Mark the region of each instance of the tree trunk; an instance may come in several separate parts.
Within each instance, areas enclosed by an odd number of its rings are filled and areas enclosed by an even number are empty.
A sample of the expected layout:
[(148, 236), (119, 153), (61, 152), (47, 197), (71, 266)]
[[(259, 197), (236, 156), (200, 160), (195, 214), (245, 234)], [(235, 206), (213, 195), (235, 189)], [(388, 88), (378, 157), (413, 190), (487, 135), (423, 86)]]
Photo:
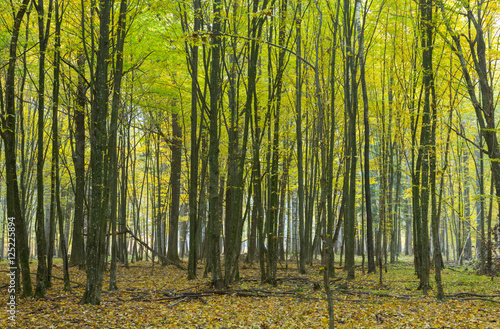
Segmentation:
[(209, 214), (207, 235), (208, 237), (208, 246), (207, 265), (212, 275), (212, 284), (216, 289), (220, 289), (224, 287), (221, 268), (220, 257), (220, 245), (219, 241), (221, 232), (220, 217), (219, 170), (219, 137), (218, 132), (219, 108), (221, 96), (221, 74), (220, 69), (221, 47), (221, 37), (222, 25), (221, 10), (222, 4), (221, 0), (215, 0), (213, 4), (213, 12), (214, 18), (213, 25), (212, 54), (210, 74), (210, 98), (209, 121), (209, 152), (208, 156), (209, 170)]
[[(305, 239), (305, 230), (304, 223), (305, 225), (304, 212), (304, 178), (303, 155), (302, 120), (302, 64), (300, 58), (302, 55), (301, 19), (297, 22), (296, 33), (297, 37), (296, 46), (296, 104), (295, 104), (297, 113), (296, 116), (296, 129), (297, 151), (298, 188), (297, 192), (298, 196), (298, 207), (299, 233), (300, 248), (299, 267), (299, 273), (304, 274), (306, 273), (305, 261), (306, 259), (306, 251), (303, 244)], [(298, 18), (302, 16), (301, 2), (299, 1), (297, 5), (297, 12)]]
[[(37, 151), (37, 198), (36, 221), (37, 256), (38, 262), (36, 280), (35, 297), (44, 298), (46, 288), (49, 284), (49, 280), (47, 276), (47, 246), (45, 234), (44, 195), (43, 170), (44, 164), (44, 122), (45, 100), (45, 60), (50, 28), (50, 24), (52, 12), (52, 0), (49, 0), (49, 4), (46, 21), (44, 4), (43, 0), (38, 0), (34, 5), (37, 11), (38, 17), (39, 51), (39, 56), (38, 97), (38, 119), (37, 126), (38, 130)], [(54, 217), (51, 216), (52, 221), (50, 224), (51, 232), (54, 225), (53, 221)], [(52, 185), (56, 184), (54, 175), (52, 181)], [(50, 269), (52, 264), (52, 257), (50, 257)], [(53, 154), (58, 150), (53, 150)]]
[(78, 54), (78, 79), (76, 105), (74, 111), (75, 134), (74, 132), (75, 143), (73, 156), (73, 160), (75, 173), (75, 205), (73, 231), (72, 248), (70, 262), (73, 265), (78, 265), (80, 269), (83, 269), (85, 262), (84, 225), (84, 209), (85, 187), (85, 107), (86, 103), (84, 75), (84, 69), (85, 57), (83, 53)]
[[(15, 256), (14, 263), (11, 267), (16, 269), (20, 267), (22, 274), (22, 297), (28, 297), (32, 295), (32, 287), (30, 275), (29, 260), (29, 250), (25, 219), (22, 214), (19, 196), (18, 183), (16, 169), (16, 134), (15, 87), (17, 50), (20, 28), (24, 16), (27, 10), (30, 0), (23, 0), (16, 12), (14, 18), (14, 24), (12, 28), (11, 33), (9, 52), (9, 59), (5, 81), (5, 90), (4, 95), (5, 101), (3, 102), (4, 114), (2, 118), (2, 130), (0, 133), (4, 141), (5, 163), (7, 195), (7, 213), (9, 224), (14, 223), (8, 227), (14, 228), (16, 237)], [(15, 291), (19, 291), (20, 283), (19, 271), (16, 271), (16, 287)], [(11, 293), (10, 298), (15, 301), (16, 295)]]
[(55, 202), (51, 204), (51, 213), (53, 212), (52, 208), (56, 208), (59, 227), (59, 237), (61, 253), (63, 260), (64, 291), (70, 291), (71, 289), (69, 274), (69, 269), (67, 248), (63, 222), (63, 217), (60, 198), (60, 182), (59, 159), (59, 131), (58, 126), (59, 122), (58, 118), (59, 104), (60, 78), (60, 45), (61, 43), (60, 36), (62, 21), (62, 13), (60, 12), (59, 1), (55, 0), (55, 43), (54, 64), (53, 103), (52, 110), (53, 120), (52, 124), (53, 152), (53, 173), (55, 181), (55, 191), (54, 189)]
[[(197, 105), (198, 99), (198, 46), (194, 44), (191, 50), (191, 55), (189, 63), (191, 67), (191, 114), (190, 112), (191, 126), (190, 138), (191, 140), (189, 190), (189, 214), (190, 232), (188, 270), (188, 280), (196, 279), (197, 265), (197, 259), (199, 246), (198, 233), (198, 224), (199, 220), (197, 212), (198, 180), (198, 171), (199, 161), (198, 157), (199, 151), (199, 143), (197, 135), (198, 113)], [(193, 0), (194, 12), (194, 23), (193, 32), (196, 33), (200, 30), (201, 24), (201, 0)]]
[(126, 31), (127, 0), (121, 0), (120, 9), (116, 34), (116, 52), (115, 67), (113, 81), (113, 91), (111, 109), (110, 129), (108, 147), (109, 168), (108, 185), (110, 189), (109, 198), (109, 211), (109, 217), (111, 225), (111, 232), (112, 236), (111, 247), (111, 260), (109, 286), (109, 290), (113, 291), (118, 289), (116, 281), (117, 243), (116, 231), (117, 221), (118, 182), (118, 155), (117, 144), (118, 122), (121, 94), (121, 85), (123, 73), (123, 53)]
[(423, 51), (422, 57), (423, 75), (422, 86), (424, 89), (424, 99), (420, 140), (419, 158), (421, 166), (420, 168), (420, 195), (413, 198), (420, 198), (420, 219), (418, 236), (420, 260), (419, 264), (420, 268), (420, 282), (419, 287), (426, 296), (429, 287), (430, 258), (428, 224), (428, 217), (430, 190), (430, 185), (435, 184), (430, 176), (431, 164), (431, 153), (434, 146), (433, 144), (431, 126), (433, 118), (433, 113), (436, 101), (431, 93), (434, 76), (432, 62), (433, 38), (432, 12), (433, 8), (433, 0), (420, 0), (419, 5), (420, 14), (421, 44)]
[(104, 0), (99, 3), (100, 21), (99, 46), (97, 53), (97, 63), (94, 86), (95, 97), (92, 104), (91, 117), (91, 158), (90, 162), (92, 167), (92, 197), (88, 229), (87, 248), (87, 283), (81, 303), (96, 305), (100, 304), (106, 249), (105, 238), (107, 230), (106, 206), (103, 202), (105, 193), (109, 193), (106, 185), (107, 171), (106, 146), (107, 138), (106, 130), (108, 106), (108, 85), (107, 81), (108, 75), (109, 50), (110, 46), (109, 39), (110, 14), (111, 0)]
[(365, 65), (364, 40), (364, 29), (359, 18), (356, 20), (358, 32), (360, 76), (360, 81), (362, 89), (363, 109), (364, 139), (364, 174), (365, 178), (364, 185), (364, 189), (366, 212), (366, 234), (368, 269), (368, 273), (375, 273), (376, 269), (374, 255), (373, 221), (371, 192), (370, 183), (370, 139), (368, 95), (366, 82)]
[(180, 260), (178, 254), (178, 234), (180, 202), (180, 181), (182, 162), (181, 155), (182, 149), (182, 131), (178, 121), (179, 119), (177, 113), (172, 113), (172, 139), (173, 137), (171, 148), (172, 153), (171, 170), (170, 180), (171, 190), (171, 200), (169, 222), (169, 232), (168, 245), (167, 258), (173, 262), (179, 262)]
[[(325, 269), (328, 269), (329, 276), (334, 276), (335, 272), (334, 255), (334, 245), (333, 232), (336, 212), (335, 211), (336, 206), (333, 194), (333, 169), (336, 126), (335, 106), (336, 94), (335, 78), (336, 66), (336, 57), (338, 24), (337, 23), (340, 12), (340, 0), (337, 0), (337, 7), (335, 17), (332, 16), (334, 26), (331, 58), (330, 71), (331, 76), (330, 81), (330, 86), (331, 90), (330, 97), (330, 111), (331, 121), (329, 147), (327, 183), (327, 214), (326, 245), (325, 247), (326, 259)], [(337, 176), (337, 184), (340, 171), (340, 167)]]
[(348, 0), (344, 0), (344, 39), (345, 45), (344, 54), (345, 58), (344, 71), (344, 88), (346, 125), (345, 136), (345, 149), (344, 149), (346, 161), (344, 187), (345, 198), (344, 215), (345, 266), (347, 272), (347, 279), (351, 280), (355, 278), (355, 262), (354, 258), (355, 254), (356, 214), (355, 210), (357, 149), (356, 138), (356, 120), (358, 107), (357, 96), (357, 73), (355, 61), (355, 54), (356, 50), (353, 41), (355, 33), (353, 24), (350, 20), (351, 14), (351, 6)]

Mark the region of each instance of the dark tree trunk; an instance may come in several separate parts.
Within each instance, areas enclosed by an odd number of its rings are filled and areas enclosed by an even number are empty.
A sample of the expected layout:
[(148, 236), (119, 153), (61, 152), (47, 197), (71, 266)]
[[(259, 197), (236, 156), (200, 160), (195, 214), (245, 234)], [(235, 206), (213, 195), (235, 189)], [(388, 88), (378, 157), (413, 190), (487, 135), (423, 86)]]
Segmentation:
[(472, 260), (472, 243), (471, 239), (472, 235), (471, 216), (470, 188), (470, 176), (468, 168), (469, 157), (467, 153), (468, 151), (467, 149), (463, 149), (463, 155), (461, 161), (461, 167), (463, 171), (464, 188), (463, 193), (463, 206), (464, 214), (463, 212), (464, 224), (464, 249), (463, 258), (467, 260)]
[(368, 269), (368, 273), (375, 273), (376, 271), (374, 252), (373, 221), (370, 181), (370, 137), (369, 116), (368, 95), (366, 82), (364, 44), (364, 29), (358, 19), (357, 27), (359, 31), (358, 37), (359, 47), (360, 82), (362, 88), (363, 110), (364, 138), (364, 174), (365, 178), (364, 183), (364, 189), (366, 213), (366, 234)]
[(110, 189), (107, 199), (109, 198), (109, 218), (111, 225), (111, 232), (112, 236), (111, 247), (111, 260), (109, 286), (109, 290), (113, 291), (118, 289), (116, 281), (117, 243), (116, 231), (117, 221), (118, 181), (118, 159), (117, 140), (118, 122), (121, 94), (121, 85), (123, 73), (123, 53), (126, 31), (127, 0), (122, 0), (120, 4), (120, 9), (116, 34), (116, 50), (115, 67), (113, 81), (113, 91), (111, 109), (110, 130), (108, 140), (108, 150), (109, 166), (108, 185)]
[(106, 129), (108, 106), (108, 85), (107, 81), (108, 75), (109, 50), (110, 46), (109, 39), (110, 13), (111, 5), (111, 0), (102, 0), (99, 5), (100, 30), (99, 37), (99, 48), (97, 52), (97, 63), (94, 86), (95, 96), (92, 103), (91, 120), (91, 158), (90, 162), (92, 167), (92, 197), (88, 230), (87, 249), (87, 283), (81, 304), (100, 305), (106, 248), (105, 242), (107, 221), (106, 216), (106, 204), (104, 204), (105, 194), (110, 192), (106, 189), (107, 167), (107, 160), (105, 156), (107, 147), (107, 138)]
[(179, 119), (177, 113), (172, 113), (172, 138), (173, 138), (171, 147), (172, 155), (170, 179), (171, 191), (171, 200), (169, 222), (169, 232), (168, 245), (167, 258), (173, 262), (178, 263), (180, 260), (178, 254), (178, 234), (180, 202), (180, 181), (182, 161), (182, 131), (178, 121)]
[[(476, 248), (479, 252), (480, 272), (485, 273), (486, 258), (485, 219), (485, 201), (483, 196), (485, 191), (484, 186), (484, 155), (482, 151), (478, 150), (476, 152), (476, 158), (479, 159), (479, 169), (477, 173), (478, 188), (479, 192), (480, 198), (477, 205), (478, 221), (477, 233), (476, 238)], [(483, 139), (481, 134), (479, 134), (478, 139), (479, 140), (478, 144), (482, 149), (483, 143)]]
[[(25, 220), (22, 213), (19, 195), (16, 167), (16, 132), (15, 87), (17, 50), (20, 28), (24, 16), (27, 10), (30, 0), (23, 0), (14, 16), (14, 24), (12, 28), (11, 33), (9, 52), (9, 59), (5, 81), (4, 101), (2, 103), (2, 108), (4, 115), (2, 118), (2, 130), (0, 133), (4, 141), (5, 163), (5, 179), (7, 190), (7, 213), (9, 224), (12, 223), (9, 228), (13, 227), (15, 231), (16, 242), (14, 263), (11, 267), (16, 269), (20, 267), (22, 275), (22, 296), (27, 297), (32, 296), (32, 287), (30, 275), (28, 241)], [(20, 283), (19, 271), (16, 271), (16, 291), (19, 291)], [(14, 292), (9, 298), (16, 298)]]
[[(300, 248), (299, 267), (299, 273), (305, 274), (306, 270), (305, 264), (306, 256), (306, 250), (303, 246), (305, 238), (305, 230), (304, 223), (305, 225), (304, 212), (304, 179), (303, 156), (302, 120), (302, 64), (300, 58), (302, 54), (301, 20), (299, 20), (296, 28), (297, 40), (297, 47), (296, 51), (297, 55), (296, 60), (296, 104), (295, 104), (297, 113), (296, 118), (297, 159), (298, 181), (298, 207), (299, 233)], [(301, 5), (301, 1), (297, 5), (297, 14), (300, 18), (302, 14)]]
[[(337, 37), (338, 27), (337, 23), (340, 12), (340, 0), (337, 0), (337, 7), (335, 17), (332, 16), (334, 27), (331, 57), (330, 72), (331, 76), (330, 81), (331, 94), (330, 92), (330, 113), (331, 119), (328, 162), (327, 187), (327, 213), (326, 244), (324, 252), (326, 257), (325, 270), (329, 276), (334, 276), (335, 272), (334, 263), (334, 245), (333, 232), (336, 212), (335, 211), (335, 199), (333, 195), (333, 165), (336, 130), (336, 119), (335, 110), (336, 97), (335, 93), (337, 89), (335, 85)], [(337, 176), (337, 183), (340, 172), (339, 169)], [(333, 315), (333, 305), (332, 307), (332, 317)]]
[(433, 113), (435, 100), (431, 92), (434, 78), (432, 60), (433, 42), (434, 36), (433, 36), (432, 13), (433, 7), (432, 0), (420, 0), (419, 4), (420, 16), (420, 25), (421, 33), (420, 40), (423, 51), (422, 58), (423, 75), (422, 86), (424, 90), (424, 101), (422, 113), (422, 119), (420, 141), (420, 146), (417, 163), (420, 159), (420, 167), (416, 166), (420, 176), (420, 191), (419, 195), (413, 195), (413, 198), (419, 198), (420, 216), (418, 225), (419, 229), (417, 234), (419, 254), (419, 274), (420, 282), (419, 287), (425, 295), (430, 287), (429, 281), (430, 269), (430, 249), (428, 228), (430, 189), (431, 185), (435, 185), (435, 182), (431, 182), (432, 178), (431, 169), (431, 158), (433, 146), (432, 132), (431, 125), (434, 118)]
[[(199, 222), (197, 205), (198, 187), (198, 170), (199, 162), (198, 158), (199, 150), (199, 143), (197, 135), (198, 113), (197, 105), (198, 101), (198, 46), (194, 45), (191, 49), (191, 56), (189, 63), (191, 70), (191, 112), (190, 116), (191, 122), (191, 131), (190, 136), (191, 141), (190, 164), (189, 191), (189, 212), (190, 232), (188, 270), (188, 279), (192, 280), (196, 278), (197, 266), (197, 259), (199, 247), (201, 243), (198, 239), (198, 222)], [(201, 29), (201, 0), (193, 0), (194, 10), (194, 23), (193, 32), (196, 33)]]
[[(51, 216), (53, 212), (57, 214), (59, 229), (59, 233), (60, 249), (63, 261), (64, 291), (70, 291), (71, 289), (69, 274), (68, 256), (65, 233), (63, 226), (63, 217), (60, 199), (60, 183), (59, 160), (59, 131), (58, 126), (59, 122), (58, 118), (59, 104), (60, 78), (60, 45), (61, 43), (60, 36), (62, 20), (62, 14), (60, 11), (59, 0), (55, 0), (55, 39), (54, 68), (53, 99), (52, 114), (53, 118), (52, 127), (53, 150), (52, 154), (53, 158), (52, 160), (53, 166), (52, 174), (54, 178), (55, 182), (53, 193), (55, 200), (51, 200)], [(51, 272), (51, 270), (49, 266), (49, 276)], [(52, 227), (52, 219), (51, 217), (51, 225)], [(52, 239), (52, 234), (49, 238)], [(58, 211), (53, 210), (54, 208)]]
[(285, 46), (286, 36), (287, 0), (281, 0), (280, 7), (280, 15), (278, 37), (278, 43), (281, 48), (279, 52), (277, 72), (276, 77), (274, 82), (276, 87), (274, 94), (276, 98), (273, 108), (272, 118), (274, 125), (273, 129), (272, 148), (272, 153), (271, 168), (269, 180), (268, 207), (268, 212), (266, 220), (267, 242), (268, 247), (267, 254), (267, 260), (266, 281), (271, 284), (276, 284), (277, 272), (278, 244), (277, 245), (278, 232), (279, 196), (278, 182), (279, 178), (278, 174), (279, 164), (280, 120), (280, 113), (283, 79), (283, 74), (285, 67), (285, 50), (282, 48)]
[(351, 21), (351, 6), (348, 0), (344, 0), (344, 40), (345, 44), (344, 55), (344, 74), (345, 122), (345, 150), (344, 148), (346, 163), (344, 181), (344, 230), (345, 252), (345, 268), (347, 272), (347, 278), (351, 280), (355, 278), (355, 234), (356, 219), (355, 206), (357, 149), (356, 138), (356, 122), (358, 105), (357, 102), (357, 89), (355, 57), (354, 55), (356, 50), (353, 46), (354, 30), (354, 22)]
[[(47, 245), (45, 233), (44, 198), (43, 168), (44, 166), (44, 122), (45, 100), (45, 64), (46, 52), (50, 28), (50, 23), (52, 12), (52, 1), (50, 0), (46, 20), (44, 4), (43, 0), (39, 0), (34, 4), (37, 10), (38, 20), (39, 48), (39, 56), (38, 99), (38, 117), (37, 126), (38, 130), (37, 149), (37, 198), (36, 221), (37, 256), (38, 262), (36, 280), (35, 297), (44, 298), (46, 288), (49, 284), (49, 280), (47, 276)], [(52, 238), (54, 230), (54, 216), (51, 217), (49, 240), (54, 240)], [(52, 257), (53, 245), (49, 243), (49, 248)], [(55, 184), (55, 177), (52, 175), (52, 188)], [(49, 266), (51, 270), (52, 258), (50, 257)], [(53, 150), (53, 155), (58, 150)], [(54, 187), (50, 190), (54, 193)]]
[[(118, 230), (123, 231), (127, 229), (126, 220), (127, 222), (127, 197), (128, 175), (128, 168), (129, 160), (128, 153), (129, 155), (131, 150), (130, 135), (130, 121), (125, 121), (125, 124), (120, 125), (121, 145), (121, 165), (120, 184), (121, 182), (120, 191), (120, 203), (118, 211)], [(118, 237), (117, 248), (117, 258), (128, 268), (128, 253), (126, 235), (122, 234)]]
[[(279, 209), (278, 246), (278, 254), (279, 260), (285, 260), (285, 213), (287, 209), (285, 207), (285, 202), (288, 194), (287, 191), (287, 187), (289, 183), (289, 169), (292, 158), (292, 154), (289, 154), (284, 161), (283, 166), (283, 172), (280, 179), (280, 202)], [(288, 149), (292, 148), (288, 145)]]
[(70, 262), (73, 265), (78, 265), (80, 269), (83, 269), (85, 262), (84, 227), (84, 209), (85, 187), (85, 122), (86, 88), (84, 80), (84, 68), (85, 58), (82, 52), (78, 56), (78, 79), (76, 103), (74, 114), (75, 131), (74, 135), (75, 141), (73, 159), (75, 174), (75, 205), (73, 231), (72, 248)]
[(156, 148), (155, 156), (156, 164), (156, 172), (155, 170), (156, 178), (156, 217), (155, 215), (156, 223), (155, 229), (152, 231), (155, 232), (155, 248), (157, 252), (161, 259), (164, 259), (160, 256), (165, 256), (165, 232), (166, 224), (164, 221), (164, 205), (162, 201), (162, 192), (161, 177), (162, 167), (160, 164), (160, 135), (156, 134), (155, 144)]
[(222, 26), (221, 10), (222, 4), (221, 0), (217, 0), (213, 2), (213, 11), (214, 19), (213, 24), (212, 55), (210, 73), (210, 98), (209, 121), (209, 151), (208, 155), (209, 171), (209, 213), (207, 234), (208, 244), (207, 265), (212, 275), (212, 285), (217, 289), (221, 289), (224, 285), (221, 268), (220, 257), (220, 243), (219, 241), (221, 232), (220, 217), (219, 166), (219, 128), (218, 124), (219, 116), (219, 108), (221, 96), (221, 74), (220, 70), (221, 54), (221, 36)]
[[(229, 54), (230, 60), (229, 68), (226, 69), (228, 76), (229, 83), (228, 98), (228, 105), (230, 113), (230, 121), (228, 129), (228, 158), (226, 198), (225, 225), (224, 261), (225, 273), (224, 279), (227, 286), (238, 276), (238, 262), (241, 243), (238, 232), (243, 220), (242, 215), (243, 185), (242, 175), (240, 175), (244, 169), (241, 165), (245, 163), (240, 161), (240, 147), (246, 151), (246, 147), (240, 144), (240, 138), (241, 130), (239, 126), (239, 112), (236, 106), (237, 89), (236, 80), (236, 71), (237, 59), (235, 55), (236, 51), (236, 41), (234, 38), (231, 43), (233, 53)], [(234, 30), (232, 33), (237, 34)]]

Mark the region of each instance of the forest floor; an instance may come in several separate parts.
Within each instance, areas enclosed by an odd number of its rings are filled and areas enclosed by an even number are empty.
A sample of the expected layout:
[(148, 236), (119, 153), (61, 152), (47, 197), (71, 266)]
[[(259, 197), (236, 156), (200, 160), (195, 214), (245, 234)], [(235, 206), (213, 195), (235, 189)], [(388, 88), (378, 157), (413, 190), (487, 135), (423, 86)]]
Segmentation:
[[(258, 265), (241, 268), (241, 280), (223, 292), (215, 292), (209, 286), (209, 278), (203, 278), (203, 265), (199, 266), (199, 279), (188, 281), (185, 272), (173, 266), (163, 266), (147, 262), (132, 263), (128, 268), (120, 266), (117, 271), (118, 291), (108, 292), (108, 273), (106, 271), (101, 306), (79, 305), (84, 290), (85, 272), (72, 267), (70, 273), (72, 284), (71, 292), (63, 291), (63, 281), (55, 278), (52, 287), (47, 290), (45, 299), (26, 298), (18, 300), (16, 322), (9, 321), (7, 309), (8, 279), (7, 272), (0, 277), (0, 310), (0, 328), (324, 328), (328, 326), (326, 295), (324, 291), (320, 263), (307, 268), (307, 275), (298, 275), (295, 264), (279, 265), (277, 286), (260, 284)], [(436, 301), (434, 288), (427, 297), (416, 289), (418, 284), (410, 258), (405, 258), (397, 263), (388, 266), (388, 272), (383, 274), (383, 285), (379, 284), (379, 274), (362, 274), (360, 267), (354, 281), (346, 281), (344, 271), (336, 270), (338, 279), (332, 280), (336, 328), (500, 328), (500, 279), (476, 275), (470, 267), (460, 267), (448, 266), (443, 272), (443, 282), (447, 299), (443, 302)], [(56, 262), (53, 275), (62, 279), (61, 262)], [(36, 262), (32, 262), (33, 283), (35, 278)], [(8, 267), (4, 260), (0, 265), (1, 272)]]

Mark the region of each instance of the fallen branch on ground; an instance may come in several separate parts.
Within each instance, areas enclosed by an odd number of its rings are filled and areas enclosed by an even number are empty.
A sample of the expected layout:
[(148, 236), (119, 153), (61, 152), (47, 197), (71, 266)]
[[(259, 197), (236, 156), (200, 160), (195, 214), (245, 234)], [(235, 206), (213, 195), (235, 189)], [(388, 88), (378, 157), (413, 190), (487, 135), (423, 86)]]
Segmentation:
[(157, 252), (139, 238), (133, 234), (131, 230), (129, 229), (128, 228), (126, 232), (139, 243), (147, 249), (153, 253), (159, 258), (163, 261), (170, 264), (174, 265), (180, 269), (182, 270), (186, 270), (184, 267), (177, 263), (170, 260)]

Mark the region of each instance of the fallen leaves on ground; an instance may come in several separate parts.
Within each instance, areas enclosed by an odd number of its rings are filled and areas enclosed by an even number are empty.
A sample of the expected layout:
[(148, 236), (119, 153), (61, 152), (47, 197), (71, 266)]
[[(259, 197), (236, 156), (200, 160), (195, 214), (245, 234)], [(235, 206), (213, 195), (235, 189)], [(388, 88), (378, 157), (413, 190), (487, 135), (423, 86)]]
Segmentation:
[[(18, 300), (16, 322), (12, 323), (8, 318), (6, 298), (1, 301), (0, 305), (5, 311), (0, 313), (0, 327), (5, 328), (326, 328), (328, 324), (327, 304), (323, 287), (317, 289), (322, 280), (320, 263), (308, 268), (308, 275), (300, 275), (293, 266), (280, 266), (278, 284), (273, 286), (260, 283), (258, 267), (242, 268), (240, 274), (242, 279), (223, 291), (215, 291), (209, 287), (209, 278), (203, 278), (203, 266), (199, 265), (199, 279), (187, 281), (185, 272), (173, 266), (161, 266), (147, 262), (136, 262), (128, 268), (121, 266), (117, 270), (118, 291), (107, 291), (109, 272), (105, 276), (101, 306), (79, 305), (84, 290), (85, 272), (74, 267), (70, 269), (72, 292), (63, 291), (62, 279), (53, 279), (53, 286), (47, 290), (45, 299), (26, 298)], [(378, 285), (378, 274), (362, 274), (358, 271), (356, 280), (346, 282), (344, 272), (337, 270), (337, 279), (332, 279), (336, 328), (500, 328), (500, 290), (497, 278), (479, 276), (464, 268), (443, 270), (443, 282), (447, 298), (444, 302), (437, 302), (434, 289), (426, 296), (416, 289), (418, 285), (410, 261), (389, 266), (382, 285)], [(0, 279), (2, 295), (7, 296), (7, 275)], [(55, 277), (63, 277), (60, 263), (53, 270)], [(36, 264), (32, 264), (32, 274), (36, 269)]]

